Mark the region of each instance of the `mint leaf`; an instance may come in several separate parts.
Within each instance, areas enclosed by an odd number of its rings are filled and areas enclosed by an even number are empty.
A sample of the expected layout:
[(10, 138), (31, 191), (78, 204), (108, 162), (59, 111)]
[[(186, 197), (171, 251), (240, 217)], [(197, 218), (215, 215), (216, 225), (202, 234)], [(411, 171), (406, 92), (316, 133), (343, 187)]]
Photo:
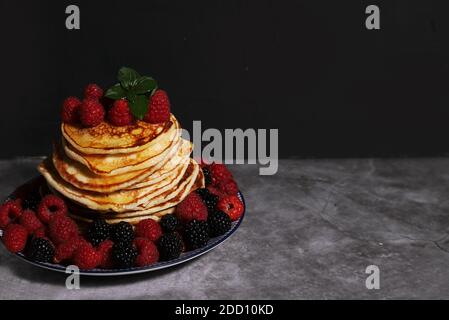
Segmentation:
[(132, 89), (138, 94), (144, 94), (153, 90), (158, 87), (157, 86), (157, 82), (152, 78), (147, 76), (141, 76), (141, 77), (137, 79), (135, 86), (134, 85)]
[(141, 77), (140, 76), (135, 70), (127, 67), (121, 67), (119, 71), (117, 77), (123, 88), (128, 89), (133, 86), (136, 85), (137, 79)]
[(117, 100), (125, 97), (126, 95), (126, 91), (122, 88), (120, 84), (118, 83), (113, 86), (106, 91), (105, 96), (112, 99)]
[(127, 96), (128, 99), (131, 112), (136, 118), (141, 120), (147, 112), (148, 108), (148, 102), (149, 98), (144, 95), (134, 95), (133, 93), (128, 96), (130, 97)]

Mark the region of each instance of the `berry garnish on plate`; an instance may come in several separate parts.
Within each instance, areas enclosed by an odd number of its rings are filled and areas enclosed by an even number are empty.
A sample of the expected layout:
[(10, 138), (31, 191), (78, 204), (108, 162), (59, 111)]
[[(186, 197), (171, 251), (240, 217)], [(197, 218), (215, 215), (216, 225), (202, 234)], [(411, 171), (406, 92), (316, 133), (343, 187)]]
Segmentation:
[(105, 240), (109, 239), (111, 231), (111, 226), (102, 218), (97, 218), (91, 222), (87, 228), (86, 233), (86, 238), (92, 245), (97, 246), (102, 242)]
[(2, 240), (5, 246), (10, 252), (15, 253), (22, 251), (25, 247), (27, 242), (28, 232), (25, 227), (18, 224), (12, 223), (14, 224), (9, 224), (6, 228), (3, 233)]
[(38, 218), (34, 211), (27, 209), (28, 210), (24, 210), (22, 214), (19, 218), (19, 223), (26, 228), (29, 234), (33, 233), (38, 229), (43, 227), (43, 224)]
[(116, 266), (123, 268), (128, 268), (133, 266), (138, 255), (138, 252), (135, 246), (131, 243), (127, 244), (128, 243), (115, 243), (112, 249), (112, 260)]
[(132, 225), (127, 222), (123, 221), (119, 222), (119, 223), (112, 225), (111, 230), (110, 237), (112, 241), (116, 244), (127, 244), (127, 245), (131, 244), (134, 238), (134, 233)]
[(160, 223), (162, 230), (166, 233), (172, 232), (176, 230), (178, 228), (179, 224), (179, 222), (175, 215), (171, 214), (167, 214), (162, 217), (159, 223)]
[(191, 192), (184, 200), (177, 205), (176, 210), (176, 215), (181, 222), (186, 223), (192, 220), (200, 220), (205, 221), (207, 218), (207, 208), (199, 195), (195, 192)]
[(205, 221), (192, 220), (185, 225), (184, 235), (187, 246), (191, 249), (195, 249), (203, 247), (206, 245), (209, 239), (209, 235), (207, 222)]
[(156, 246), (153, 242), (146, 238), (139, 237), (134, 240), (134, 244), (138, 251), (138, 255), (135, 261), (135, 264), (140, 267), (151, 265), (159, 260), (159, 254), (158, 250)]
[(56, 214), (63, 214), (63, 215), (67, 214), (67, 207), (64, 201), (60, 198), (51, 194), (44, 197), (41, 201), (38, 207), (37, 214), (39, 218), (43, 223), (48, 224), (52, 216)]
[(161, 236), (157, 243), (157, 247), (160, 255), (160, 260), (165, 261), (172, 260), (178, 258), (182, 252), (183, 246), (182, 240), (179, 234), (175, 232), (166, 233)]
[(215, 195), (205, 188), (199, 188), (201, 189), (197, 189), (196, 191), (200, 196), (202, 199), (208, 210), (208, 213), (215, 211), (216, 206), (218, 202), (219, 198), (217, 195)]
[(135, 228), (135, 233), (136, 237), (141, 237), (146, 238), (153, 242), (158, 240), (161, 237), (162, 233), (162, 229), (159, 223), (154, 220), (150, 218), (139, 221)]
[(9, 200), (0, 206), (0, 228), (4, 228), (15, 219), (19, 217), (22, 213), (22, 209), (21, 202), (18, 200)]
[(64, 214), (55, 214), (51, 216), (49, 223), (49, 232), (50, 238), (54, 244), (59, 244), (78, 237), (79, 233), (78, 227), (76, 223), (70, 218)]
[(33, 261), (40, 262), (52, 262), (53, 260), (55, 250), (53, 245), (48, 239), (36, 237), (32, 239), (30, 244), (27, 249), (27, 257)]
[(209, 236), (214, 237), (222, 235), (229, 231), (231, 227), (231, 220), (229, 216), (225, 213), (222, 211), (217, 210), (211, 213), (209, 213), (207, 221), (209, 229)]
[(243, 214), (244, 208), (243, 203), (242, 203), (237, 195), (231, 195), (233, 196), (228, 196), (220, 200), (217, 205), (217, 209), (222, 211), (229, 215), (232, 221), (238, 220), (241, 216)]

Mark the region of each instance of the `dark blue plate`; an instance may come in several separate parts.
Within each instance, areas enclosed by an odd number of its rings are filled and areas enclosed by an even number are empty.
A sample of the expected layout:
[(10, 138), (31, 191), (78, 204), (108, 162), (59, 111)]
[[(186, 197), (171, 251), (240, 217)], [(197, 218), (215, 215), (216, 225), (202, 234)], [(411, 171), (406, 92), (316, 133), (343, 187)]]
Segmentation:
[[(80, 270), (80, 275), (97, 276), (111, 276), (135, 274), (158, 270), (170, 267), (183, 263), (198, 257), (212, 250), (229, 238), (237, 229), (240, 225), (244, 217), (246, 206), (243, 195), (240, 191), (238, 195), (244, 205), (244, 211), (239, 220), (233, 222), (231, 228), (228, 232), (221, 236), (210, 239), (205, 247), (182, 253), (179, 258), (168, 261), (158, 262), (149, 266), (117, 269), (102, 269)], [(16, 255), (23, 260), (29, 263), (42, 268), (65, 273), (67, 265), (36, 262), (29, 259), (22, 253), (17, 253)], [(7, 199), (15, 198), (17, 196), (13, 193)]]

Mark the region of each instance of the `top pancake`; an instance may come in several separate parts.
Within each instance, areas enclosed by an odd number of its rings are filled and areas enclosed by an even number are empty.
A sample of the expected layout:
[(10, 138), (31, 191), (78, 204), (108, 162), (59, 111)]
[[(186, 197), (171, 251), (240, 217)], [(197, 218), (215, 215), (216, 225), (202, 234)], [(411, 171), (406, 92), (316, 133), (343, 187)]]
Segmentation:
[(72, 147), (84, 154), (111, 154), (136, 152), (159, 145), (164, 137), (166, 132), (173, 129), (176, 125), (177, 121), (175, 117), (171, 115), (170, 120), (162, 124), (152, 124), (141, 121), (137, 121), (133, 124), (128, 126), (114, 126), (105, 121), (97, 126), (89, 128), (85, 128), (78, 124), (61, 123), (61, 128), (62, 134)]

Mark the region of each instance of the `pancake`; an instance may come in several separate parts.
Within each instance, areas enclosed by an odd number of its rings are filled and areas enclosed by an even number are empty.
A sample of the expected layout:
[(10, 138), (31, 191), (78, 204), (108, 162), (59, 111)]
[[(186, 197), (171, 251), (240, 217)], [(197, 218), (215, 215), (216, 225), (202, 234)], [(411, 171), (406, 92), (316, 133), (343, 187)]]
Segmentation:
[[(122, 213), (106, 213), (101, 216), (110, 224), (117, 223), (121, 221), (125, 221), (136, 225), (139, 221), (150, 218), (159, 221), (164, 215), (174, 213), (176, 209), (176, 205), (180, 202), (191, 192), (199, 188), (204, 188), (204, 177), (201, 169), (194, 183), (190, 189), (185, 189), (183, 193), (172, 199), (160, 204), (157, 206), (147, 210)], [(99, 216), (95, 212), (89, 211), (75, 204), (75, 205), (69, 203), (70, 216), (77, 220), (85, 222), (90, 222)]]
[(151, 143), (144, 149), (138, 152), (109, 154), (84, 154), (75, 149), (74, 146), (63, 139), (63, 145), (66, 155), (70, 158), (79, 162), (89, 168), (89, 170), (99, 175), (114, 175), (143, 169), (153, 163), (149, 160), (164, 152), (172, 145), (180, 139), (181, 133), (178, 122), (173, 118), (173, 123), (169, 130), (160, 135), (157, 140), (158, 144)]
[(81, 190), (73, 186), (60, 177), (49, 159), (45, 159), (38, 167), (39, 170), (44, 176), (51, 187), (73, 201), (94, 210), (101, 212), (109, 212), (107, 211), (120, 212), (133, 211), (147, 209), (158, 204), (175, 197), (187, 188), (191, 188), (200, 170), (198, 164), (191, 158), (189, 165), (184, 172), (171, 181), (164, 181), (165, 185), (150, 186), (142, 188), (129, 190), (123, 190), (111, 193), (105, 194), (98, 193)]
[(63, 136), (73, 148), (84, 154), (104, 154), (131, 153), (141, 151), (145, 149), (154, 147), (161, 143), (164, 138), (164, 133), (168, 132), (178, 120), (172, 114), (170, 120), (162, 124), (152, 124), (137, 120), (134, 124), (127, 126), (114, 126), (105, 121), (94, 127), (85, 128), (78, 124), (61, 123), (61, 131)]
[[(104, 193), (109, 193), (131, 187), (136, 188), (146, 186), (152, 184), (159, 183), (171, 175), (176, 174), (176, 166), (173, 165), (173, 159), (177, 159), (181, 164), (181, 158), (188, 159), (191, 151), (191, 143), (186, 140), (181, 140), (178, 145), (174, 146), (166, 152), (158, 156), (154, 161), (156, 164), (145, 169), (134, 171), (113, 176), (101, 176), (91, 172), (88, 168), (69, 158), (65, 155), (60, 146), (55, 147), (52, 158), (54, 167), (65, 181), (79, 189)], [(134, 187), (135, 184), (143, 182), (142, 185)]]
[(149, 176), (141, 181), (123, 189), (131, 189), (142, 188), (158, 182), (163, 180), (172, 175), (176, 168), (180, 166), (188, 166), (190, 161), (190, 155), (192, 151), (193, 146), (191, 142), (187, 140), (182, 139), (182, 143), (176, 155), (175, 154), (172, 158), (169, 154), (169, 159), (165, 162), (164, 166), (157, 170)]

